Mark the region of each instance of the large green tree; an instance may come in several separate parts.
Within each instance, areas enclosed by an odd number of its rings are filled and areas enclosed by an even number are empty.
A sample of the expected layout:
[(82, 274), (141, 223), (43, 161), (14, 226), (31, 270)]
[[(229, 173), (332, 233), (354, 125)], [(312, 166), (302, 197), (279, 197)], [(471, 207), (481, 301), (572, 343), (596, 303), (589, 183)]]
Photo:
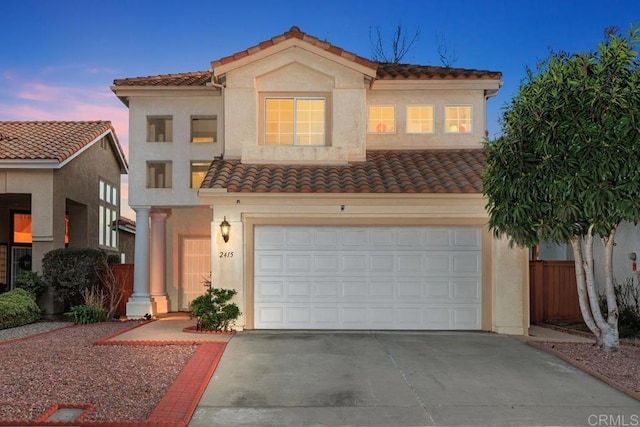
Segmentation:
[[(503, 111), (501, 136), (487, 143), (488, 160), (484, 174), (484, 192), (488, 199), (489, 225), (495, 236), (507, 236), (514, 243), (522, 247), (530, 247), (540, 242), (571, 243), (574, 253), (579, 301), (583, 318), (601, 347), (610, 351), (618, 348), (618, 313), (613, 282), (612, 259), (616, 229), (623, 220), (636, 223), (640, 218), (640, 66), (637, 49), (639, 40), (638, 30), (635, 26), (622, 36), (614, 28), (605, 30), (605, 39), (593, 51), (574, 54), (554, 52), (533, 71), (529, 70), (517, 93)], [(605, 289), (607, 312), (605, 317), (599, 308), (597, 287), (594, 280), (593, 259), (593, 239), (602, 239), (604, 247)]]

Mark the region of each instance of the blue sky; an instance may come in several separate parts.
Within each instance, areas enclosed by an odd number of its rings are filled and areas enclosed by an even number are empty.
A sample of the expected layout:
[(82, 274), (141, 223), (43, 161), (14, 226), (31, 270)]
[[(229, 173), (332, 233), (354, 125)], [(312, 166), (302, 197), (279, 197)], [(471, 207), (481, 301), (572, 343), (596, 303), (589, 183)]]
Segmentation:
[(455, 67), (502, 71), (504, 85), (498, 96), (489, 100), (487, 122), (490, 136), (498, 135), (500, 110), (516, 92), (527, 66), (535, 67), (536, 62), (548, 56), (549, 49), (573, 52), (592, 49), (601, 41), (605, 27), (617, 26), (624, 30), (640, 20), (640, 0), (563, 0), (545, 1), (497, 0), (438, 0), (369, 1), (351, 0), (314, 2), (303, 0), (241, 1), (91, 0), (0, 0), (2, 35), (0, 39), (0, 120), (111, 120), (122, 144), (128, 149), (128, 111), (109, 89), (113, 81), (118, 78), (206, 70), (211, 61), (254, 45), (297, 26), (303, 31), (365, 57), (371, 57), (370, 28), (379, 28), (383, 35), (390, 35), (398, 23), (410, 33), (420, 28), (420, 37), (403, 62), (441, 66), (438, 56), (438, 39), (456, 56)]

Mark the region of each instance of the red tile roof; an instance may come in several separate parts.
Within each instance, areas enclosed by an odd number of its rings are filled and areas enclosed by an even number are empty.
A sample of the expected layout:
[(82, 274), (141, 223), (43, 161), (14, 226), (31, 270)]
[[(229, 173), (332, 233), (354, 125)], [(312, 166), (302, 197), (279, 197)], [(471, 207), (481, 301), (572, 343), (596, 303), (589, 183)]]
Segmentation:
[(449, 79), (499, 79), (503, 76), (501, 72), (493, 71), (431, 66), (406, 64), (386, 63), (380, 63), (377, 70), (377, 79), (384, 80), (426, 80)]
[[(376, 70), (378, 79), (385, 80), (408, 80), (463, 79), (500, 79), (503, 73), (494, 71), (419, 65), (374, 62), (307, 34), (294, 26), (289, 31), (244, 50), (211, 62), (211, 69), (251, 55), (292, 38), (297, 38), (339, 56)], [(213, 70), (174, 74), (128, 78), (114, 80), (114, 86), (203, 86), (212, 81)]]
[(167, 86), (206, 86), (207, 83), (211, 82), (212, 76), (212, 71), (198, 71), (194, 72), (141, 77), (127, 78), (114, 80), (114, 86), (154, 86), (158, 87)]
[(0, 160), (52, 160), (62, 163), (106, 132), (110, 131), (116, 144), (123, 163), (122, 168), (127, 168), (122, 149), (110, 121), (76, 121), (72, 122), (50, 121), (32, 122), (10, 121), (0, 121)]
[(357, 63), (375, 70), (377, 66), (376, 63), (367, 59), (345, 50), (330, 43), (319, 39), (315, 37), (302, 32), (297, 26), (293, 26), (286, 32), (280, 35), (264, 41), (254, 46), (217, 60), (211, 63), (212, 68), (226, 64), (261, 51), (290, 39), (295, 38), (302, 40), (324, 50)]
[(268, 165), (244, 164), (237, 160), (229, 160), (217, 159), (212, 162), (201, 188), (225, 189), (230, 192), (273, 193), (463, 193), (467, 194), (482, 193), (482, 181), (481, 174), (486, 158), (484, 150), (480, 149), (463, 150), (382, 151), (368, 151), (367, 161), (341, 166), (302, 165)]

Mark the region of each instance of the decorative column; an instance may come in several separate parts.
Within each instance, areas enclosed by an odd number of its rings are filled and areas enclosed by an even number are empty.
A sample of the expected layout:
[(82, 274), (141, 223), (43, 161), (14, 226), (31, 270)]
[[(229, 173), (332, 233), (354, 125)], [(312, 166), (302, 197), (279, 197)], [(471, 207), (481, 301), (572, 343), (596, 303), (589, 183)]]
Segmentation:
[(149, 227), (150, 207), (134, 207), (133, 209), (136, 213), (135, 259), (134, 264), (134, 286), (133, 293), (127, 303), (126, 313), (128, 318), (140, 318), (146, 315), (155, 315), (156, 311), (155, 303), (151, 300), (149, 281)]
[(156, 305), (156, 313), (161, 314), (168, 313), (169, 309), (169, 302), (167, 297), (166, 288), (166, 221), (170, 215), (169, 211), (155, 211), (151, 213), (150, 269), (150, 279), (151, 297)]

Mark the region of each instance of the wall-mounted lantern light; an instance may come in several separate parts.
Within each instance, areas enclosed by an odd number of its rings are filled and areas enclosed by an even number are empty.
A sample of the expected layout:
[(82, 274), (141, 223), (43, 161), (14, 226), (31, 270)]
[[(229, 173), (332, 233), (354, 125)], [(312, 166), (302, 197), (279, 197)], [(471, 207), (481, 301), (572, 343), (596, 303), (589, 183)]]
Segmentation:
[(222, 237), (225, 243), (228, 242), (230, 233), (230, 225), (227, 221), (225, 216), (223, 220), (220, 224), (220, 228)]

